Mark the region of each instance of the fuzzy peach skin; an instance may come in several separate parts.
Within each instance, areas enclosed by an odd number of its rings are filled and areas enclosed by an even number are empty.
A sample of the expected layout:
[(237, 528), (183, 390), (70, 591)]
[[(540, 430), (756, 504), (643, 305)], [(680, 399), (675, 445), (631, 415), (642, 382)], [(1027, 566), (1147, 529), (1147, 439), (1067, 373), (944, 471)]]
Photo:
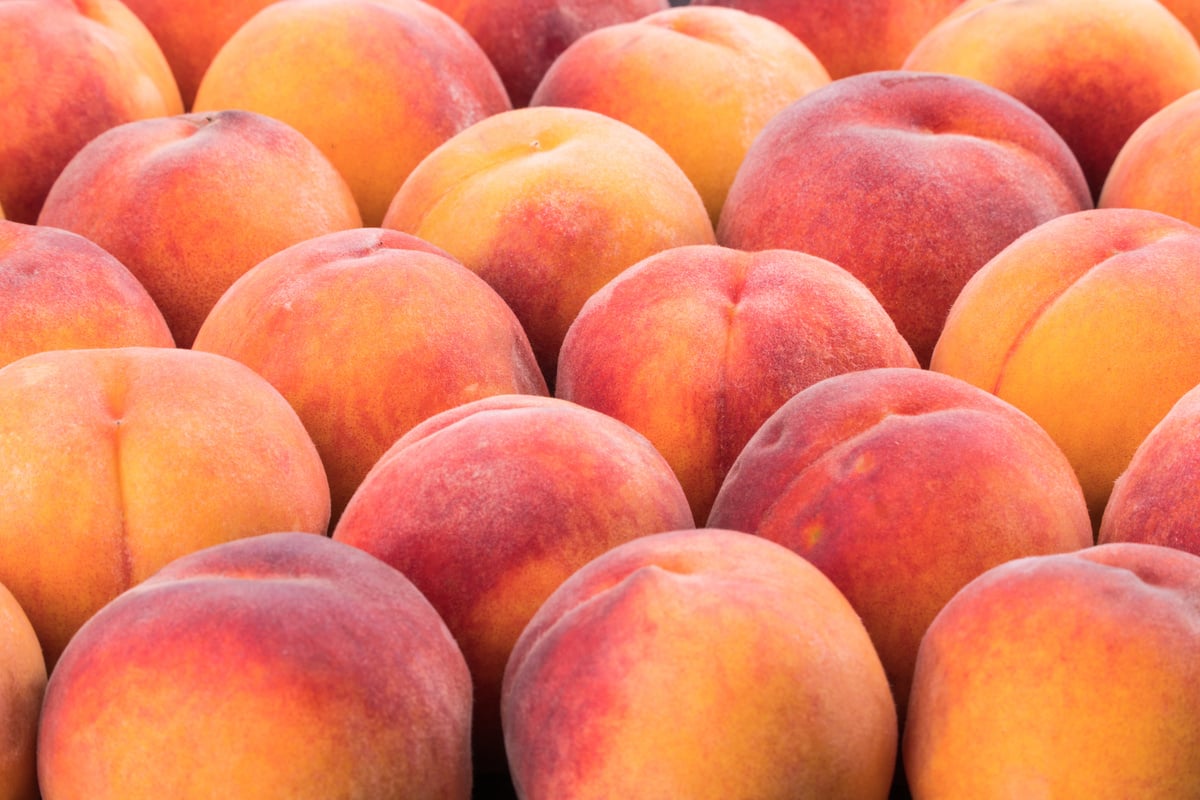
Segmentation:
[(591, 558), (620, 543), (642, 535), (695, 526), (684, 492), (667, 462), (642, 435), (617, 420), (565, 400), (527, 395), (500, 395), (467, 403), (433, 416), (401, 437), (379, 460), (350, 501), (333, 532), (333, 539), (364, 549), (407, 575), (438, 609), (462, 649), (473, 676), (475, 688), (474, 736), (477, 770), (493, 773), (505, 770), (498, 700), (504, 667), (515, 640), (539, 606), (562, 581)]
[(174, 341), (163, 315), (144, 287), (121, 262), (88, 238), (60, 229), (0, 220), (0, 365), (43, 350), (95, 347), (144, 346), (174, 347)]
[(1098, 525), (1115, 480), (1126, 468), (1136, 448), (1181, 396), (1200, 382), (1200, 300), (1193, 288), (1200, 282), (1200, 228), (1157, 212), (1135, 209), (1099, 209), (1065, 216), (1033, 229), (995, 257), (967, 284), (951, 311), (931, 362), (931, 368), (977, 385), (1022, 409), (1045, 428), (1067, 455), (1079, 476), (1094, 524)]
[(1098, 533), (1097, 543), (1120, 542), (1142, 542), (1173, 547), (1200, 555), (1200, 502), (1191, 476), (1200, 472), (1200, 384), (1183, 395), (1149, 433), (1135, 451), (1128, 466), (1117, 479), (1104, 511)]
[(764, 17), (784, 26), (811, 49), (835, 79), (865, 72), (898, 68), (913, 46), (926, 32), (960, 4), (962, 0), (837, 0), (691, 0), (691, 6), (719, 6), (732, 8)]
[(356, 549), (319, 537), (293, 532), (273, 532), (179, 557), (140, 585), (125, 592), (88, 621), (64, 653), (48, 684), (38, 747), (39, 771), (46, 800), (144, 800), (194, 797), (319, 799), (400, 798), (467, 800), (471, 795), (469, 738), (471, 681), (461, 653), (435, 610), (403, 575)]
[(548, 70), (531, 98), (530, 105), (567, 106), (591, 109), (630, 124), (660, 144), (684, 170), (702, 196), (715, 226), (728, 190), (750, 144), (770, 118), (793, 101), (830, 82), (829, 74), (813, 53), (787, 29), (763, 17), (732, 9), (713, 7), (676, 7), (630, 22), (593, 31), (572, 43)]
[(430, 416), (460, 404), (494, 394), (548, 394), (526, 335), (509, 306), (480, 278), (433, 245), (394, 230), (360, 228), (320, 236), (287, 248), (250, 269), (221, 297), (200, 328), (192, 349), (221, 353), (251, 367), (279, 390), (296, 410), (320, 451), (330, 483), (334, 522), (371, 467), (401, 435)]
[(810, 560), (840, 588), (863, 619), (886, 670), (903, 721), (919, 642), (933, 618), (961, 587), (992, 566), (1017, 557), (1077, 550), (1092, 545), (1092, 529), (1084, 496), (1069, 461), (1046, 433), (1021, 411), (967, 382), (920, 369), (880, 368), (840, 374), (810, 386), (782, 405), (752, 437), (731, 469), (714, 502), (707, 525), (753, 533), (779, 543)]
[(874, 367), (917, 367), (916, 357), (878, 301), (860, 281), (831, 262), (791, 250), (744, 252), (709, 244), (670, 248), (629, 267), (589, 299), (567, 332), (560, 355), (555, 395), (616, 417), (645, 435), (668, 460), (687, 493), (696, 520), (704, 521), (727, 471), (752, 435), (777, 408), (805, 387), (834, 374)]
[(503, 705), (506, 738), (515, 787), (523, 799), (635, 797), (688, 798), (887, 798), (895, 762), (897, 736), (895, 712), (879, 658), (854, 610), (832, 583), (804, 559), (766, 540), (733, 531), (702, 529), (659, 533), (623, 544), (588, 562), (547, 599), (519, 638), (505, 675)]
[(4, 505), (0, 509), (0, 578), (23, 606), (41, 641), (48, 665), (52, 667), (75, 631), (103, 605), (174, 558), (201, 547), (272, 530), (326, 533), (330, 510), (329, 490), (318, 452), (294, 410), (272, 386), (246, 366), (222, 356), (172, 348), (126, 347), (47, 351), (27, 356), (0, 368), (0, 469), (6, 477)]
[(37, 732), (47, 679), (47, 669), (36, 633), (23, 609), (9, 590), (0, 583), (0, 796), (9, 800), (40, 800), (36, 770), (36, 748)]
[(1193, 36), (1200, 39), (1200, 3), (1195, 0), (1159, 0), (1176, 18), (1180, 20)]
[(1093, 206), (1080, 166), (1060, 136), (1042, 119), (1012, 97), (974, 80), (953, 76), (887, 70), (840, 79), (792, 103), (773, 118), (752, 145), (730, 189), (717, 230), (719, 244), (740, 250), (791, 248), (827, 259), (850, 271), (871, 289), (912, 347), (922, 365), (926, 365), (950, 307), (969, 277), (1012, 240), (1046, 220)]
[(361, 226), (361, 218), (346, 182), (322, 153), (293, 127), (261, 114), (234, 110), (207, 114), (197, 113), (133, 122), (108, 130), (80, 150), (55, 181), (39, 217), (39, 224), (67, 229), (91, 239), (124, 263), (156, 300), (179, 347), (190, 347), (199, 327), (222, 293), (249, 268), (288, 246), (322, 234)]
[(949, 73), (973, 78), (1009, 93), (1043, 117), (1063, 137), (1080, 162), (1094, 198), (1098, 196), (1110, 166), (1124, 143), (1140, 124), (1165, 105), (1200, 86), (1200, 46), (1184, 25), (1156, 0), (969, 0), (915, 44), (902, 66), (906, 70)]
[(903, 741), (903, 758), (914, 797), (925, 799), (1066, 797), (1167, 799), (1196, 796), (1200, 789), (1200, 730), (1195, 723), (1200, 710), (1200, 556), (1157, 545), (1123, 543), (1099, 545), (1076, 553), (1017, 559), (988, 571), (957, 594), (930, 627), (919, 653), (908, 722)]
[(632, 21), (670, 7), (667, 0), (610, 0), (600, 3), (589, 0), (425, 0), (431, 5), (447, 13), (465, 28), (480, 45), (498, 71), (514, 107), (525, 107), (551, 63), (575, 40), (596, 29)]
[(1170, 103), (1151, 116), (1139, 126), (1121, 148), (1107, 176), (1097, 204), (1101, 208), (1139, 208), (1157, 211), (1196, 224), (1200, 224), (1200, 157), (1196, 154), (1200, 146), (1200, 88)]
[(0, 4), (0, 50), (4, 55), (4, 68), (0, 76), (0, 200), (10, 220), (34, 224), (45, 197), (58, 174), (81, 147), (107, 129), (132, 120), (176, 114), (183, 110), (180, 93), (161, 50), (146, 27), (119, 0), (6, 0)]
[(661, 250), (683, 245), (716, 243), (713, 228), (700, 195), (687, 176), (662, 147), (632, 126), (596, 112), (565, 107), (530, 107), (494, 115), (453, 137), (423, 160), (395, 194), (382, 225), (410, 233), (443, 248), (486, 280), (511, 306), (525, 329), (549, 386), (553, 386), (559, 348), (568, 327), (588, 298), (624, 269)]
[(445, 13), (419, 0), (294, 0), (267, 5), (235, 32), (215, 56), (198, 86), (194, 110), (248, 109), (276, 117), (298, 129), (325, 153), (350, 184), (366, 226), (378, 226), (398, 187), (423, 157), (464, 128), (512, 106), (501, 79), (482, 49), (461, 26)]

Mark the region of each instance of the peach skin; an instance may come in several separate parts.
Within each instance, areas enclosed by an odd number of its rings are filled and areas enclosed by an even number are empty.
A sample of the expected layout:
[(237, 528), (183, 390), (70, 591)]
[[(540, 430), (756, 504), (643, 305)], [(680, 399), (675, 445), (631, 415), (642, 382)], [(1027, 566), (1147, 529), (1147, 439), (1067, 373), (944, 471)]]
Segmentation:
[(11, 592), (0, 583), (0, 796), (6, 800), (40, 800), (36, 768), (36, 744), (38, 727), (47, 679), (47, 669), (37, 635), (23, 609)]

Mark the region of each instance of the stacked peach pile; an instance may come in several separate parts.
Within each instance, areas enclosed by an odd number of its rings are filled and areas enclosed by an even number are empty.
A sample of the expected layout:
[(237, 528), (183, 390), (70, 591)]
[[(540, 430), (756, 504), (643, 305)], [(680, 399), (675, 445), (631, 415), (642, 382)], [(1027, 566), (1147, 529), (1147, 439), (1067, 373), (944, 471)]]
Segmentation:
[(1200, 796), (1200, 105), (1200, 1), (1164, 0), (0, 0), (0, 800), (624, 798), (1192, 798)]

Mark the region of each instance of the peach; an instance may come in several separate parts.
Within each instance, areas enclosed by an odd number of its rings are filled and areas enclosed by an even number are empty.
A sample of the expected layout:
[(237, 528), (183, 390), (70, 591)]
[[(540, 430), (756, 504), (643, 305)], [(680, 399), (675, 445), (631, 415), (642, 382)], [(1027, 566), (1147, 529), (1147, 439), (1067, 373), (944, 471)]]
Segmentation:
[(581, 567), (546, 600), (520, 636), (505, 673), (503, 707), (506, 738), (517, 795), (525, 799), (645, 797), (702, 798), (886, 798), (895, 763), (897, 740), (895, 711), (877, 653), (849, 602), (820, 571), (785, 548), (756, 537), (725, 530), (686, 530), (650, 535), (618, 546)]
[(0, 220), (0, 365), (43, 350), (96, 347), (147, 346), (174, 347), (173, 337), (159, 309), (144, 287), (121, 262), (88, 238), (60, 229)]
[(51, 184), (77, 151), (97, 135), (114, 126), (135, 120), (181, 113), (183, 109), (179, 91), (162, 52), (146, 27), (119, 0), (6, 0), (0, 4), (0, 52), (4, 52), (4, 69), (0, 81), (0, 128), (5, 132), (0, 145), (0, 199), (10, 220), (34, 224)]
[(361, 219), (347, 184), (325, 156), (294, 128), (260, 113), (225, 111), (209, 114), (189, 114), (131, 122), (106, 131), (79, 151), (55, 181), (39, 217), (39, 224), (67, 229), (89, 238), (125, 264), (154, 298), (180, 347), (190, 347), (203, 320), (222, 293), (246, 270), (281, 249), (321, 234), (361, 226)]
[(610, 0), (600, 3), (583, 0), (425, 0), (431, 5), (447, 13), (465, 28), (480, 45), (498, 71), (514, 107), (525, 106), (550, 65), (570, 44), (585, 34), (602, 27), (628, 22), (669, 7), (667, 0)]
[(38, 638), (25, 612), (11, 592), (0, 583), (0, 700), (0, 772), (0, 796), (9, 800), (39, 800), (39, 793), (36, 770), (36, 746), (37, 732), (47, 679), (47, 670)]
[(192, 349), (215, 352), (246, 364), (268, 380), (295, 408), (320, 452), (330, 484), (334, 522), (370, 468), (405, 431), (438, 412), (488, 395), (523, 393), (546, 395), (547, 389), (526, 336), (510, 307), (480, 278), (434, 246), (393, 230), (359, 228), (320, 236), (287, 248), (250, 269), (218, 301), (199, 330)]
[(556, 395), (615, 417), (645, 435), (671, 464), (688, 496), (696, 520), (705, 520), (728, 469), (752, 435), (777, 408), (802, 389), (833, 374), (874, 367), (917, 367), (916, 357), (878, 301), (860, 281), (833, 263), (791, 250), (744, 252), (712, 245), (694, 245), (667, 249), (625, 270), (588, 300), (566, 334), (559, 358)]
[(920, 38), (964, 0), (957, 0), (815, 0), (691, 0), (691, 5), (729, 7), (765, 17), (785, 27), (810, 48), (835, 79), (872, 71), (897, 69)]
[(740, 250), (794, 249), (828, 259), (854, 274), (875, 294), (923, 365), (927, 365), (948, 310), (970, 276), (1017, 236), (1051, 218), (1093, 206), (1080, 166), (1060, 136), (1029, 108), (1000, 91), (963, 77), (883, 70), (840, 79), (792, 103), (769, 122), (749, 150), (730, 189), (717, 229), (718, 243)]
[(1166, 215), (1140, 209), (1099, 209), (1063, 216), (1028, 232), (991, 260), (968, 283), (953, 306), (931, 361), (931, 368), (977, 385), (1024, 410), (1053, 437), (1077, 471), (1094, 523), (1098, 525), (1115, 480), (1125, 470), (1137, 446), (1182, 395), (1200, 382), (1200, 300), (1193, 288), (1200, 282), (1200, 229)]
[(1200, 181), (1195, 176), (1200, 173), (1200, 157), (1195, 154), (1200, 144), (1200, 88), (1170, 103), (1152, 115), (1136, 129), (1119, 151), (1108, 173), (1097, 203), (1100, 208), (1138, 208), (1156, 211), (1196, 224), (1200, 224)]
[(459, 131), (486, 117), (512, 107), (500, 77), (482, 49), (461, 26), (446, 14), (419, 0), (294, 0), (266, 6), (238, 29), (217, 52), (199, 84), (193, 106), (195, 110), (247, 109), (272, 116), (293, 126), (319, 147), (348, 181), (366, 226), (377, 226), (401, 183), (423, 157)]
[(917, 42), (902, 65), (905, 70), (949, 73), (976, 79), (1007, 92), (1043, 117), (1068, 143), (1082, 167), (1094, 199), (1098, 196), (1108, 171), (1123, 144), (1143, 121), (1173, 100), (1200, 87), (1200, 46), (1182, 23), (1156, 0), (969, 0)]
[(438, 798), (466, 800), (470, 797), (470, 678), (461, 653), (433, 608), (403, 575), (352, 547), (297, 532), (276, 532), (214, 546), (179, 558), (113, 600), (85, 624), (63, 654), (48, 683), (38, 748), (39, 772), (46, 798), (101, 800), (198, 797), (345, 800), (352, 798)]
[(527, 333), (548, 384), (553, 388), (558, 352), (567, 329), (587, 299), (621, 271), (648, 256), (674, 246), (715, 243), (713, 228), (701, 197), (684, 172), (658, 144), (632, 126), (596, 112), (564, 107), (521, 108), (492, 116), (457, 134), (423, 160), (395, 194), (382, 225), (409, 233), (440, 246), (487, 281), (513, 309)]
[(1200, 557), (1162, 546), (1123, 543), (1100, 545), (1074, 553), (1016, 559), (986, 572), (955, 596), (929, 628), (918, 657), (909, 717), (903, 741), (903, 757), (914, 798), (1086, 797), (1091, 798), (1175, 798), (1196, 796), (1200, 789), (1200, 726)]
[(1195, 0), (1159, 0), (1176, 18), (1180, 20), (1193, 36), (1200, 39), (1200, 3)]
[(1200, 384), (1183, 395), (1154, 427), (1134, 452), (1127, 467), (1117, 479), (1103, 513), (1097, 539), (1098, 543), (1121, 542), (1141, 542), (1174, 547), (1200, 555), (1200, 508), (1192, 476), (1200, 472)]
[(664, 458), (642, 435), (617, 420), (565, 400), (527, 395), (496, 395), (443, 411), (407, 432), (380, 458), (350, 501), (332, 533), (335, 540), (360, 547), (401, 571), (430, 599), (459, 643), (473, 676), (475, 692), (474, 735), (477, 770), (481, 773), (504, 772), (499, 697), (505, 663), (519, 634), (540, 605), (559, 584), (591, 558), (620, 543), (642, 535), (695, 526), (684, 492)]
[(6, 477), (5, 501), (0, 511), (0, 579), (25, 609), (52, 668), (73, 633), (105, 604), (176, 557), (205, 546), (277, 529), (325, 533), (329, 517), (329, 489), (318, 453), (295, 412), (266, 380), (235, 360), (176, 348), (123, 347), (46, 351), (27, 356), (0, 368), (0, 469)]
[(729, 188), (750, 144), (770, 118), (793, 101), (830, 82), (829, 73), (808, 48), (785, 28), (761, 16), (721, 7), (676, 7), (630, 22), (598, 29), (573, 42), (549, 68), (530, 100), (530, 105), (569, 106), (593, 110), (630, 124), (660, 144), (684, 170), (700, 192), (715, 226)]
[(1017, 557), (1077, 550), (1092, 545), (1092, 529), (1082, 491), (1069, 462), (1046, 432), (1016, 408), (967, 382), (920, 369), (878, 368), (836, 375), (802, 390), (778, 409), (751, 438), (731, 469), (714, 502), (707, 525), (753, 533), (783, 545), (808, 559), (833, 581), (859, 613), (881, 657), (903, 720), (919, 642), (933, 618), (961, 587), (992, 566)]

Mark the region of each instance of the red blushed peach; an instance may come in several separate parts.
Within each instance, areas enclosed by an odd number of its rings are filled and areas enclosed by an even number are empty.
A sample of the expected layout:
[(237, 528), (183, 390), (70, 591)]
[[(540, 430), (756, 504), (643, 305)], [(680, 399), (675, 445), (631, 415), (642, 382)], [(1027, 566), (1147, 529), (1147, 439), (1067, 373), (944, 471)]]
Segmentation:
[(574, 41), (593, 30), (634, 20), (669, 7), (667, 0), (610, 0), (600, 3), (589, 0), (426, 0), (432, 5), (447, 13), (464, 27), (480, 45), (498, 71), (514, 107), (525, 106), (550, 65)]
[(706, 524), (753, 533), (782, 544), (808, 559), (836, 584), (861, 616), (885, 667), (903, 720), (919, 643), (932, 619), (960, 588), (992, 566), (1017, 557), (1077, 550), (1092, 545), (1092, 529), (1082, 491), (1069, 462), (1045, 431), (1014, 407), (969, 383), (925, 370), (885, 368), (858, 371), (831, 377), (798, 393), (775, 412), (747, 444), (720, 489)]
[(973, 78), (1007, 92), (1039, 114), (1063, 137), (1080, 162), (1094, 198), (1098, 196), (1108, 171), (1123, 144), (1143, 121), (1173, 100), (1200, 87), (1200, 46), (1182, 23), (1155, 0), (969, 0), (917, 42), (903, 64), (905, 70), (948, 73)]
[(435, 413), (493, 394), (547, 394), (547, 389), (523, 329), (507, 304), (481, 279), (435, 246), (393, 230), (359, 228), (314, 238), (284, 250), (250, 269), (221, 297), (200, 328), (192, 349), (221, 353), (251, 367), (283, 394), (299, 414), (322, 456), (330, 484), (334, 522), (370, 468), (403, 433)]
[(727, 191), (749, 146), (767, 121), (791, 102), (830, 82), (829, 74), (811, 51), (785, 28), (761, 16), (726, 8), (676, 7), (630, 22), (593, 31), (571, 44), (549, 68), (529, 103), (536, 106), (569, 106), (591, 109), (632, 125), (662, 146), (692, 180), (705, 202), (714, 226), (718, 221)]
[(237, 30), (214, 57), (196, 92), (195, 111), (241, 108), (273, 116), (295, 127), (321, 149), (348, 181), (366, 225), (377, 226), (401, 183), (423, 157), (463, 128), (512, 107), (502, 81), (478, 43), (448, 15), (419, 0), (295, 0), (267, 5)]
[(783, 547), (746, 534), (719, 530), (686, 530), (646, 536), (616, 547), (583, 566), (547, 599), (519, 638), (505, 675), (503, 705), (506, 740), (517, 794), (525, 799), (632, 797), (687, 798), (887, 798), (898, 746), (895, 712), (878, 656), (851, 605), (816, 568)]
[(4, 505), (0, 509), (0, 579), (21, 603), (40, 638), (48, 665), (52, 666), (75, 631), (108, 601), (180, 555), (213, 544), (277, 529), (325, 533), (329, 517), (329, 489), (318, 453), (294, 410), (266, 380), (238, 362), (216, 355), (172, 348), (123, 347), (104, 349), (56, 350), (32, 354), (0, 368), (0, 469), (6, 477)]
[(0, 796), (9, 800), (38, 800), (39, 796), (36, 769), (36, 743), (38, 726), (47, 678), (47, 669), (36, 633), (23, 609), (9, 590), (0, 583)]
[(179, 347), (190, 347), (203, 320), (222, 293), (251, 266), (291, 245), (325, 233), (361, 226), (361, 219), (346, 183), (320, 151), (289, 125), (262, 115), (237, 110), (209, 114), (191, 114), (133, 122), (109, 130), (86, 145), (65, 168), (50, 191), (39, 218), (39, 224), (67, 229), (91, 239), (121, 261), (143, 284), (163, 313)]
[(160, 310), (142, 285), (127, 268), (105, 250), (82, 236), (58, 229), (0, 220), (0, 365), (43, 350), (97, 347), (146, 346), (174, 347), (174, 341)]
[(524, 327), (549, 385), (553, 386), (559, 348), (568, 327), (588, 298), (624, 269), (661, 250), (683, 245), (715, 243), (713, 228), (698, 190), (662, 147), (630, 125), (589, 110), (560, 107), (522, 108), (489, 117), (452, 138), (423, 160), (395, 194), (382, 225), (408, 232), (443, 248), (490, 284), (511, 306)]
[(1046, 429), (1066, 454), (1080, 478), (1094, 524), (1098, 525), (1115, 480), (1126, 468), (1136, 448), (1182, 395), (1200, 382), (1200, 298), (1194, 289), (1200, 279), (1200, 228), (1156, 212), (1134, 209), (1100, 209), (1063, 216), (1026, 233), (973, 276), (953, 306), (930, 366), (979, 386), (1022, 409)]
[(1200, 729), (1195, 722), (1200, 714), (1200, 557), (1169, 548), (1143, 544), (1105, 544), (1075, 553), (1018, 559), (992, 569), (961, 590), (934, 621), (921, 645), (902, 753), (914, 798), (963, 798), (1062, 797), (1163, 799), (1197, 796), (1200, 791)]
[(569, 575), (599, 553), (637, 536), (695, 526), (684, 492), (666, 461), (642, 435), (615, 419), (567, 401), (545, 397), (510, 395), (481, 399), (437, 414), (404, 435), (381, 457), (352, 498), (333, 533), (334, 540), (355, 545), (391, 564), (411, 579), (439, 611), (461, 647), (475, 681), (475, 759), (480, 772), (504, 771), (499, 699), (503, 671), (513, 644), (540, 604)]
[(178, 89), (165, 58), (148, 29), (118, 0), (7, 0), (0, 4), (0, 52), (4, 53), (4, 68), (0, 78), (0, 198), (10, 220), (34, 224), (51, 184), (75, 153), (93, 138), (110, 128), (134, 120), (180, 113), (183, 109)]
[(888, 71), (843, 78), (792, 103), (769, 122), (749, 150), (729, 192), (717, 230), (719, 243), (739, 250), (794, 249), (828, 259), (851, 272), (871, 289), (912, 347), (922, 365), (926, 365), (950, 307), (969, 277), (1013, 239), (1044, 221), (1093, 205), (1082, 172), (1070, 149), (1045, 121), (1013, 98), (981, 83), (957, 76)]
[(38, 744), (39, 771), (46, 798), (104, 800), (201, 797), (348, 800), (355, 798), (430, 798), (468, 800), (471, 790), (469, 735), (471, 700), (470, 678), (460, 651), (434, 609), (403, 575), (358, 550), (321, 537), (277, 532), (212, 547), (177, 559), (138, 586), (123, 593), (88, 621), (64, 653), (48, 684)]
[(861, 282), (833, 263), (791, 250), (774, 250), (748, 253), (710, 244), (667, 249), (627, 269), (589, 299), (567, 332), (559, 358), (556, 395), (620, 419), (647, 437), (671, 464), (687, 494), (696, 520), (706, 520), (713, 500), (729, 468), (751, 436), (776, 409), (802, 389), (833, 374), (874, 367), (917, 367), (916, 357), (880, 304)]

